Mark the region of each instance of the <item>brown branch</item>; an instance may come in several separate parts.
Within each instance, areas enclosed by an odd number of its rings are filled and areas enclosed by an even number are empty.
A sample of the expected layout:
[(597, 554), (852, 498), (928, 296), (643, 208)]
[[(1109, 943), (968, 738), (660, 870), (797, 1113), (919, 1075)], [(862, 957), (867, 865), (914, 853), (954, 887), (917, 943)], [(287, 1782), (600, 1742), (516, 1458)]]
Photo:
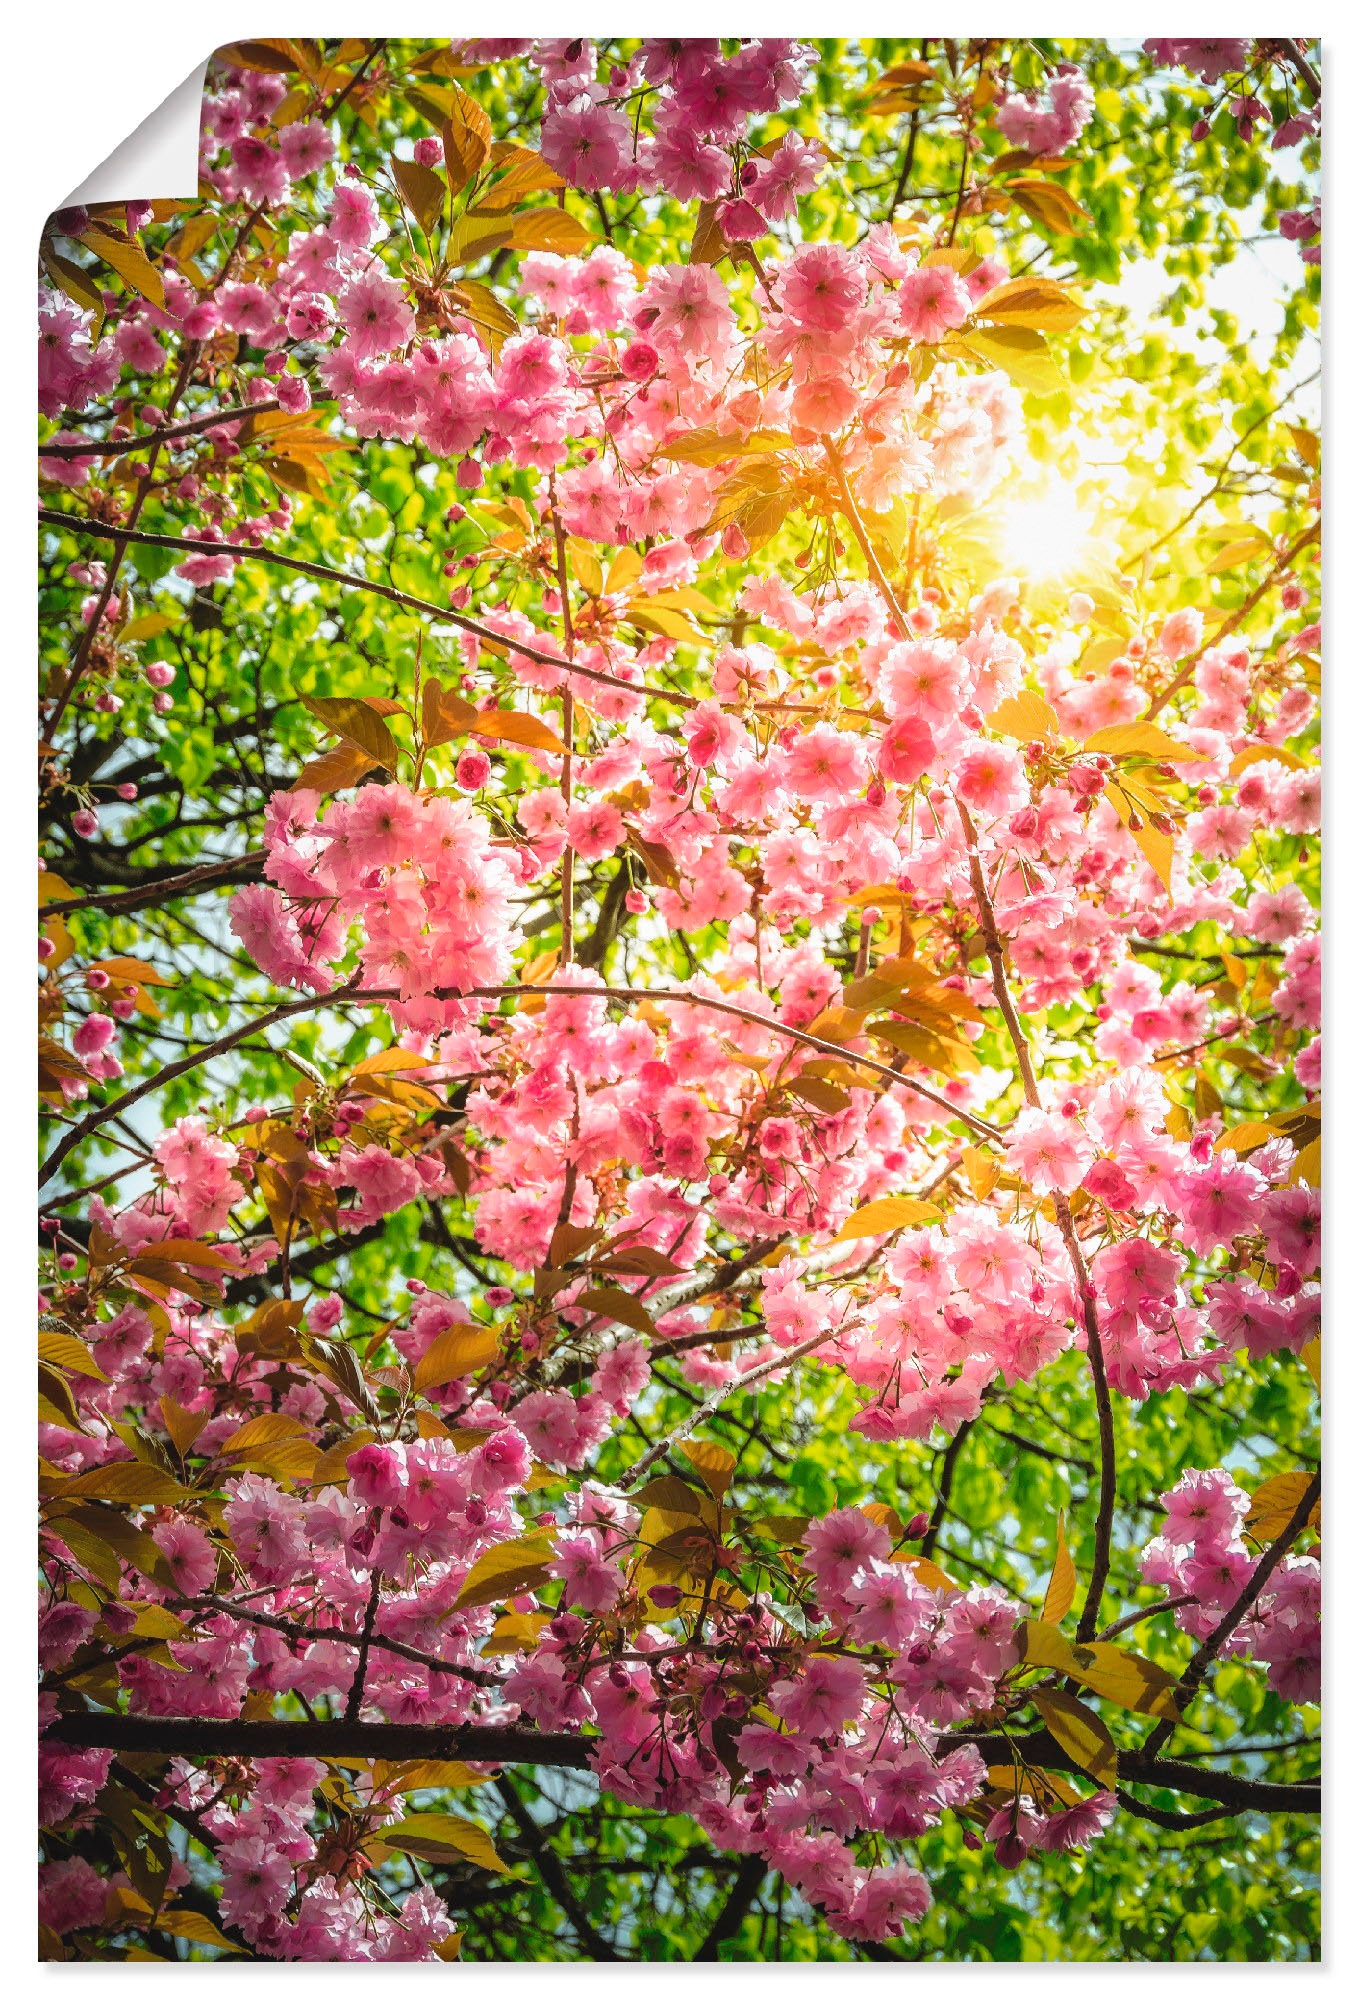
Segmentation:
[(762, 1362), (730, 1382), (721, 1383), (694, 1411), (663, 1438), (652, 1445), (618, 1482), (619, 1489), (625, 1492), (636, 1485), (646, 1471), (718, 1409), (726, 1398), (751, 1384), (785, 1368), (834, 1337), (838, 1329), (829, 1328)]
[[(555, 548), (556, 569), (567, 660), (574, 663), (575, 639), (570, 603), (565, 537), (557, 502), (555, 474), (550, 477), (551, 515)], [(574, 853), (568, 840), (561, 855), (561, 886), (560, 895), (561, 929), (560, 963), (565, 966), (574, 960)], [(569, 813), (573, 796), (575, 718), (574, 695), (568, 678), (562, 689), (562, 737), (564, 748), (561, 764), (560, 788), (565, 807)]]
[[(114, 529), (84, 518), (39, 507), (38, 518), (43, 525), (67, 529), (96, 539), (158, 547), (199, 555), (226, 555), (265, 563), (350, 590), (369, 593), (470, 633), (496, 651), (517, 655), (562, 672), (568, 664), (561, 656), (547, 653), (517, 639), (511, 639), (462, 614), (373, 579), (356, 576), (274, 550), (222, 541), (215, 542), (136, 531), (130, 527)], [(628, 682), (599, 670), (575, 664), (570, 673), (629, 693), (658, 698), (685, 709), (696, 706), (700, 697), (645, 683)]]
[(1321, 82), (1316, 70), (1306, 58), (1298, 40), (1284, 39), (1278, 45), (1294, 66), (1299, 77), (1307, 89), (1314, 105), (1321, 100)]
[[(1144, 1746), (1137, 1751), (1119, 1750), (1117, 1775), (1122, 1783), (1156, 1787), (1214, 1801), (1237, 1811), (1320, 1813), (1321, 1805), (1319, 1782), (1281, 1783), (1242, 1777), (1229, 1773), (1202, 1769), (1179, 1760), (1159, 1758)], [(1016, 1735), (997, 1732), (981, 1735), (947, 1735), (938, 1739), (941, 1752), (964, 1742), (974, 1745), (988, 1764), (1012, 1765), (1021, 1760), (1027, 1765), (1089, 1776), (1045, 1728)]]
[(718, 1946), (736, 1937), (768, 1870), (768, 1863), (762, 1855), (748, 1854), (742, 1860), (727, 1896), (711, 1927), (693, 1955), (691, 1962), (717, 1962), (719, 1958)]
[[(357, 1649), (365, 1644), (361, 1636), (333, 1627), (300, 1625), (282, 1616), (263, 1612), (218, 1596), (208, 1595), (176, 1601), (186, 1608), (219, 1612), (238, 1620), (276, 1631), (292, 1640), (309, 1642), (332, 1641)], [(494, 1685), (493, 1676), (479, 1669), (446, 1661), (403, 1642), (373, 1631), (368, 1635), (368, 1644), (418, 1664), (430, 1671), (451, 1674), (483, 1686)]]
[[(383, 1004), (400, 997), (397, 989), (361, 989), (349, 986), (284, 1003), (145, 1079), (110, 1104), (96, 1109), (67, 1130), (40, 1168), (39, 1185), (45, 1184), (76, 1145), (155, 1089), (282, 1020), (332, 1004)], [(943, 1094), (880, 1063), (771, 1018), (721, 1001), (665, 988), (626, 988), (602, 986), (576, 990), (602, 998), (649, 1001), (700, 1007), (732, 1016), (836, 1058), (876, 1072), (936, 1103), (990, 1142), (1003, 1143), (1002, 1134), (987, 1122), (951, 1103)], [(512, 998), (526, 992), (541, 994), (545, 989), (518, 985), (466, 989), (434, 988), (434, 998)]]
[(129, 889), (100, 893), (43, 904), (40, 909), (40, 919), (94, 909), (117, 913), (149, 901), (166, 900), (211, 884), (230, 885), (256, 878), (261, 873), (264, 856), (262, 850), (254, 850), (244, 855), (207, 864)]
[(927, 1528), (919, 1546), (920, 1555), (926, 1557), (932, 1556), (947, 1513), (954, 1475), (959, 1457), (975, 1420), (963, 1420), (944, 1451), (936, 1497)]
[(275, 399), (259, 403), (216, 412), (182, 424), (116, 441), (66, 444), (45, 444), (38, 447), (38, 456), (67, 460), (89, 457), (108, 459), (126, 455), (147, 447), (166, 444), (213, 428), (279, 409), (280, 405)]
[(902, 636), (907, 636), (909, 629), (903, 612), (897, 601), (873, 547), (853, 496), (839, 451), (832, 438), (828, 434), (823, 440), (827, 459), (831, 467), (840, 501), (875, 585), (892, 615)]
[[(1093, 1291), (1067, 1196), (1054, 1190), (1053, 1207), (1079, 1297), (1098, 1423), (1100, 1455), (1100, 1479), (1094, 1550), (1090, 1579), (1077, 1626), (1077, 1637), (1087, 1640), (1096, 1632), (1102, 1597), (1111, 1562), (1113, 1523), (1117, 1483), (1117, 1464), (1112, 1407)], [(955, 798), (968, 850), (970, 877), (989, 965), (993, 990), (1015, 1053), (1027, 1105), (1041, 1110), (1042, 1104), (1028, 1043), (1008, 986), (1003, 946), (982, 870), (975, 829), (965, 804)]]
[(63, 1716), (46, 1733), (47, 1739), (82, 1747), (192, 1758), (301, 1756), (374, 1758), (399, 1761), (418, 1758), (587, 1769), (601, 1739), (518, 1726), (396, 1724), (387, 1722), (286, 1720), (250, 1721), (148, 1717), (92, 1710)]
[(617, 1962), (620, 1956), (596, 1930), (580, 1904), (567, 1879), (561, 1863), (534, 1817), (509, 1778), (503, 1775), (495, 1781), (494, 1788), (514, 1820), (532, 1856), (545, 1885), (562, 1909), (580, 1941), (594, 1961)]
[[(520, 1726), (408, 1724), (296, 1720), (249, 1721), (132, 1716), (112, 1711), (92, 1710), (61, 1716), (45, 1733), (46, 1739), (85, 1748), (190, 1758), (296, 1756), (460, 1760), (482, 1763), (587, 1769), (603, 1739)], [(1245, 1778), (1142, 1752), (1121, 1752), (1118, 1773), (1122, 1782), (1159, 1787), (1247, 1811), (1319, 1813), (1319, 1782), (1279, 1783)], [(944, 1749), (971, 1742), (989, 1763), (1014, 1763), (1017, 1754), (1030, 1764), (1081, 1774), (1081, 1768), (1044, 1729), (1013, 1737), (1003, 1733), (941, 1737)]]

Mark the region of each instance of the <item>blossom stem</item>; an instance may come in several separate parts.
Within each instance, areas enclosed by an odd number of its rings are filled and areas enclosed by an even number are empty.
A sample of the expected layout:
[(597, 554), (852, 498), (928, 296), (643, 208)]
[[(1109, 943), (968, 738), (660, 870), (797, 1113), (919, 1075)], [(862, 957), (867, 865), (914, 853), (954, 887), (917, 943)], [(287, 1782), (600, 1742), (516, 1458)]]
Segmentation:
[(908, 631), (905, 616), (894, 594), (869, 537), (851, 490), (839, 449), (828, 434), (824, 440), (826, 456), (832, 470), (837, 491), (842, 507), (875, 585), (884, 600), (903, 639)]
[(662, 1439), (651, 1446), (618, 1483), (624, 1492), (633, 1488), (650, 1468), (719, 1408), (728, 1396), (788, 1366), (833, 1338), (840, 1329), (832, 1326), (759, 1364), (732, 1381), (720, 1384), (692, 1413)]

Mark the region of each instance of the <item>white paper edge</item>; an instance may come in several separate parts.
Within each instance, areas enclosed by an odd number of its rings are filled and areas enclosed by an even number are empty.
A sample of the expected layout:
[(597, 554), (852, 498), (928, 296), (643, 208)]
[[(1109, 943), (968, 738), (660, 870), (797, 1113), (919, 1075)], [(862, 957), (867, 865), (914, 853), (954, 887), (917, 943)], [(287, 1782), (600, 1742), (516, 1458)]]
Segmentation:
[(97, 166), (60, 206), (67, 207), (126, 200), (193, 199), (198, 190), (198, 153), (203, 86), (210, 55)]

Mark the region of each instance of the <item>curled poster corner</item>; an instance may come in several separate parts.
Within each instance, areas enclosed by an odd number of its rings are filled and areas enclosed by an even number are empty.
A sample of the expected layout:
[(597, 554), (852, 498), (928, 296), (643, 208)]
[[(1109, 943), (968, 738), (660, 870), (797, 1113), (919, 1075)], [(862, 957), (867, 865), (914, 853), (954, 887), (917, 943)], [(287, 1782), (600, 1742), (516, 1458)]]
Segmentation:
[(65, 208), (128, 199), (148, 200), (193, 198), (198, 188), (198, 148), (203, 88), (209, 55), (66, 198)]

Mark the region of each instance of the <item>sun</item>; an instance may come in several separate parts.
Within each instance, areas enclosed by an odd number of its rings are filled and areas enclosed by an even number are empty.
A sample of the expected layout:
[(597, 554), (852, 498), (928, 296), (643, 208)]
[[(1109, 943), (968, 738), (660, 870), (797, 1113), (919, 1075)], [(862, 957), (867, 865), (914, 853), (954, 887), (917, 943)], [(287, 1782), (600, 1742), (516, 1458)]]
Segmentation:
[(1007, 563), (1032, 578), (1057, 578), (1077, 567), (1092, 533), (1092, 516), (1079, 503), (1071, 487), (1051, 484), (1026, 496), (1018, 496), (1003, 509), (1001, 516), (1002, 545)]

